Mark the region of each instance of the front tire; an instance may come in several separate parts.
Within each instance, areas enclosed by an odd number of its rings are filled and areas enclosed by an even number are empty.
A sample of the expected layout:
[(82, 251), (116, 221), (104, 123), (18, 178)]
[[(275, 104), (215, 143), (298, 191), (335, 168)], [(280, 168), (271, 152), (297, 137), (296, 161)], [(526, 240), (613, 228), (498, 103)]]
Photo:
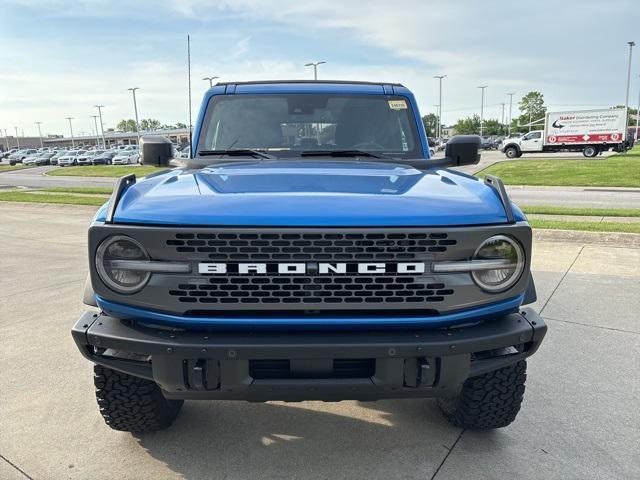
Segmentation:
[(438, 404), (445, 418), (456, 427), (481, 430), (505, 427), (514, 421), (520, 409), (525, 389), (526, 373), (526, 361), (522, 360), (515, 364), (475, 377), (466, 380), (459, 394), (455, 397), (438, 399)]
[(510, 159), (518, 158), (520, 156), (519, 153), (518, 149), (515, 147), (507, 147), (504, 152), (505, 156)]
[(98, 365), (94, 365), (94, 384), (96, 388), (96, 396), (100, 411), (106, 424), (113, 429), (123, 431), (139, 433), (161, 430), (165, 429), (171, 425), (182, 407), (183, 400), (169, 400), (164, 397), (159, 387), (155, 382), (126, 374)]

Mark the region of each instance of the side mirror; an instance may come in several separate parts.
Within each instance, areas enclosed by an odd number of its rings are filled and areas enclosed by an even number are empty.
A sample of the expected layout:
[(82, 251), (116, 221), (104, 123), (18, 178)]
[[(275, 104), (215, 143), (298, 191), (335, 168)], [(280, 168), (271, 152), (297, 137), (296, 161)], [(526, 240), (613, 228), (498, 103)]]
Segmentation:
[(481, 137), (474, 135), (462, 135), (453, 137), (446, 143), (445, 156), (450, 163), (448, 164), (451, 166), (476, 165), (480, 160), (479, 150), (481, 146)]
[(162, 136), (142, 136), (140, 143), (140, 155), (142, 160), (142, 164), (161, 167), (169, 165), (169, 161), (173, 158), (172, 143), (168, 139)]

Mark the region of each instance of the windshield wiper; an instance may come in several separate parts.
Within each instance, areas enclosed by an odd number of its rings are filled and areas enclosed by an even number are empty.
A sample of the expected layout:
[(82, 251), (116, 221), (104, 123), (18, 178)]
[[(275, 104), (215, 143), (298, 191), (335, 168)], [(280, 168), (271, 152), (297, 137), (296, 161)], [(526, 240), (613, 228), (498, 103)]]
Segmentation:
[(255, 158), (275, 159), (276, 157), (260, 151), (251, 149), (228, 149), (226, 150), (203, 150), (198, 152), (198, 156), (212, 156), (216, 155), (237, 156), (251, 156)]
[(299, 152), (301, 157), (321, 156), (336, 157), (366, 157), (382, 159), (389, 159), (390, 157), (366, 151), (358, 150), (311, 150)]

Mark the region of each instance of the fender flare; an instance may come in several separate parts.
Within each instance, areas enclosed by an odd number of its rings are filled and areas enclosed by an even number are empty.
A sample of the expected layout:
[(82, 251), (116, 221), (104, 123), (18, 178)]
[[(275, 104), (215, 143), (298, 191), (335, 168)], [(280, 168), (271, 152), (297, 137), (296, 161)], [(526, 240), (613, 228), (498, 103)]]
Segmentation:
[(86, 278), (84, 287), (83, 296), (83, 303), (90, 306), (98, 307), (95, 297), (95, 293), (92, 286), (90, 274), (87, 274), (87, 278)]
[(526, 305), (534, 303), (537, 301), (537, 294), (535, 285), (533, 277), (530, 271), (529, 274), (529, 279), (526, 288), (524, 292), (524, 297), (522, 305)]

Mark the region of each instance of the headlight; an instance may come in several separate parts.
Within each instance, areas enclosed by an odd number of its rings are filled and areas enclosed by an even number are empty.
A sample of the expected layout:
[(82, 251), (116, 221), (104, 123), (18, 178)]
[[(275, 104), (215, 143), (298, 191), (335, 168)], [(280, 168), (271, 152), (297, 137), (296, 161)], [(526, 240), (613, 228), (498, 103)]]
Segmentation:
[(490, 292), (498, 292), (506, 290), (518, 281), (524, 269), (525, 262), (522, 248), (517, 241), (509, 237), (502, 235), (498, 235), (485, 240), (475, 252), (473, 260), (505, 260), (504, 265), (499, 268), (473, 271), (472, 276), (475, 282), (483, 289)]
[(149, 255), (139, 242), (127, 236), (119, 235), (105, 239), (99, 246), (96, 253), (95, 262), (97, 271), (101, 279), (110, 288), (119, 293), (129, 294), (134, 293), (144, 287), (150, 276), (150, 271), (116, 268), (112, 263), (119, 260), (138, 260), (145, 261), (149, 260)]

